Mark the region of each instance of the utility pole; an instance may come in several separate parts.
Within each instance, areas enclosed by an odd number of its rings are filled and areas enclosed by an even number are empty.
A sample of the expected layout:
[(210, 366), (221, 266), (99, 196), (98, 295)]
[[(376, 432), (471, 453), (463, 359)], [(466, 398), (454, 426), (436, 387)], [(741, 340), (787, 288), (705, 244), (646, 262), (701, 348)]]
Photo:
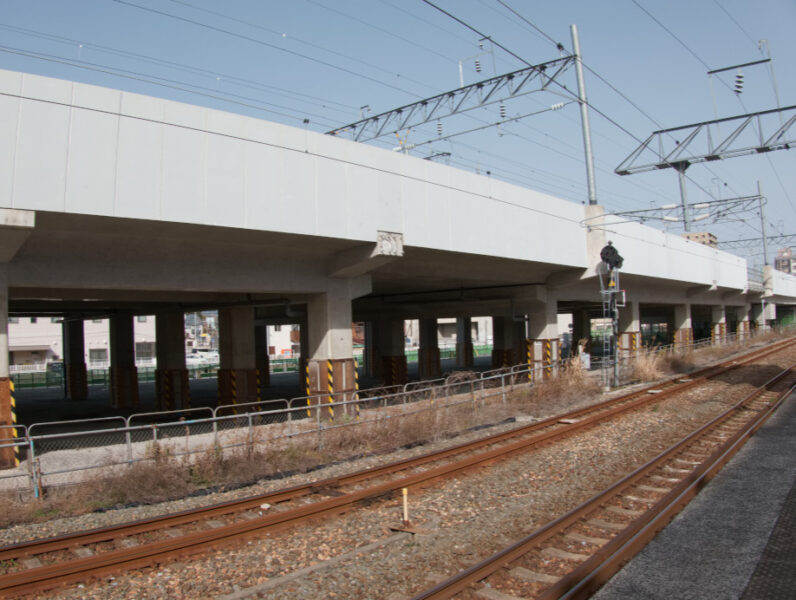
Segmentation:
[(578, 99), (580, 106), (587, 177), (589, 205), (597, 205), (597, 200), (594, 167), (590, 134), (590, 128), (588, 112), (588, 106), (585, 88), (578, 34), (576, 24), (571, 24), (571, 32), (577, 77), (578, 89)]
[(768, 257), (767, 244), (766, 228), (765, 224), (764, 209), (764, 205), (760, 182), (758, 179), (757, 185), (758, 189), (759, 203), (759, 207), (761, 224), (762, 240), (764, 261), (764, 265), (769, 265)]

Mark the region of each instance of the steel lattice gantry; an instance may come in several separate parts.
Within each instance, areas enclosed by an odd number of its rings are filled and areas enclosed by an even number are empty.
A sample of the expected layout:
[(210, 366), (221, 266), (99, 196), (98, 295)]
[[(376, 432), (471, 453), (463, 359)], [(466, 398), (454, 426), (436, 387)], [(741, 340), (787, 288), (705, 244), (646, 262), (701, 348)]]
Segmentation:
[[(762, 245), (762, 241), (760, 237), (737, 240), (723, 241), (718, 241), (718, 246), (722, 249), (726, 250), (735, 249), (750, 249)], [(796, 234), (789, 234), (785, 235), (771, 236), (767, 238), (769, 243), (775, 243), (784, 247), (796, 245)]]
[(330, 135), (348, 134), (356, 141), (367, 141), (450, 116), (499, 102), (505, 99), (518, 97), (535, 92), (546, 90), (555, 79), (575, 62), (575, 57), (570, 55), (536, 65), (531, 66), (465, 86), (355, 122), (327, 132)]
[(698, 123), (654, 132), (615, 169), (616, 174), (625, 175), (658, 169), (673, 168), (683, 171), (690, 164), (724, 159), (739, 156), (789, 148), (796, 143), (796, 135), (791, 131), (796, 120), (796, 106), (781, 108)]

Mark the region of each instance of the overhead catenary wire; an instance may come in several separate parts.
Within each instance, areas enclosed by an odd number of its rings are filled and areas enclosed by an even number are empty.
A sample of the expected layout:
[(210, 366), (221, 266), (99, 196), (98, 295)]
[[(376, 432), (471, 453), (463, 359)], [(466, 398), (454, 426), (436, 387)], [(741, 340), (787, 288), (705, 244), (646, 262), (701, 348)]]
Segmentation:
[(391, 84), (350, 69), (292, 50), (278, 46), (250, 36), (198, 21), (153, 8), (144, 6), (125, 0), (112, 0), (113, 2), (190, 24), (256, 44), (284, 53), (317, 63), (322, 65), (371, 82), (408, 94), (413, 94), (403, 88)]
[[(303, 112), (299, 115), (283, 112), (266, 107), (269, 103), (256, 104), (233, 99), (219, 93), (208, 91), (201, 91), (202, 87), (142, 73), (74, 59), (68, 59), (43, 53), (37, 53), (6, 46), (0, 46), (0, 52), (36, 59), (136, 81), (177, 91), (184, 92), (273, 114), (293, 120), (303, 120), (307, 115), (312, 116), (322, 121), (326, 116)], [(269, 104), (277, 108), (291, 108), (277, 105)], [(235, 94), (226, 94), (231, 97)]]

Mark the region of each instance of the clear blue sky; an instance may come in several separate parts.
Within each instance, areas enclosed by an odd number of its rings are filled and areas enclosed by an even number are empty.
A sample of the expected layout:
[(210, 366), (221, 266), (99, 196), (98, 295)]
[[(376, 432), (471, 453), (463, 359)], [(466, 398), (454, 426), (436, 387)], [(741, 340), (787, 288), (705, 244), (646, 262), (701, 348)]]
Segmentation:
[[(457, 87), (461, 60), (465, 84), (523, 67), (524, 63), (488, 41), (479, 48), (479, 35), (420, 0), (77, 0), (3, 0), (0, 16), (0, 67), (84, 82), (208, 106), (301, 127), (323, 132), (359, 119), (363, 105), (377, 113)], [(781, 106), (796, 105), (796, 35), (795, 0), (669, 0), (560, 0), (541, 2), (523, 0), (433, 0), (437, 4), (531, 64), (559, 57), (553, 38), (571, 51), (570, 23), (579, 26), (589, 102), (614, 123), (591, 111), (598, 200), (610, 210), (632, 210), (680, 202), (677, 176), (670, 170), (619, 177), (613, 169), (654, 130), (776, 107), (775, 81)], [(579, 114), (574, 102), (561, 109), (422, 147), (415, 155), (450, 151), (451, 157), (438, 160), (580, 203), (587, 199)], [(796, 149), (693, 166), (688, 170), (690, 202), (755, 194), (758, 179), (766, 196), (769, 234), (796, 232)], [(774, 61), (774, 78), (767, 66), (746, 68), (744, 92), (740, 97), (731, 92), (735, 71), (710, 79), (706, 71), (763, 58), (758, 41), (765, 38)], [(759, 236), (759, 217), (751, 212), (736, 223), (706, 226), (725, 241)], [(511, 117), (547, 108), (563, 99), (549, 92), (506, 101), (506, 113)], [(499, 120), (497, 105), (470, 116), (442, 121), (444, 135)], [(408, 132), (406, 143), (419, 143), (436, 137), (435, 123)], [(400, 143), (393, 135), (373, 144), (391, 149)], [(571, 90), (577, 89), (573, 68), (561, 81)], [(759, 249), (749, 260), (760, 263)]]

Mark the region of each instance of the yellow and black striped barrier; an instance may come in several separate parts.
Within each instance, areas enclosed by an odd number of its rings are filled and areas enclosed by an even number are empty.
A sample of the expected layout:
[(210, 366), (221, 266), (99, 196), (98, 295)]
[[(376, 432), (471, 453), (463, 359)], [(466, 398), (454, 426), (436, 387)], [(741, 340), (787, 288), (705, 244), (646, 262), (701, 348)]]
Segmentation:
[[(230, 384), (231, 400), (231, 404), (236, 405), (237, 403), (237, 388), (236, 373), (235, 369), (230, 369)], [(237, 415), (237, 409), (233, 409), (233, 413)]]
[[(18, 431), (16, 427), (17, 423), (16, 407), (14, 394), (15, 388), (13, 380), (9, 379), (10, 400), (12, 428), (12, 436), (15, 441), (18, 436)], [(20, 452), (19, 445), (14, 445), (14, 463), (17, 468), (20, 464), (19, 456)]]
[(306, 414), (307, 412), (307, 417), (311, 417), (311, 397), (310, 399), (311, 391), (309, 369), (309, 361), (305, 365), (305, 384), (307, 399), (307, 407)]
[(544, 372), (546, 377), (550, 377), (552, 374), (552, 343), (549, 339), (544, 341), (544, 352), (545, 368)]
[(528, 377), (529, 381), (533, 382), (533, 350), (532, 345), (533, 343), (531, 339), (526, 339), (526, 348), (528, 371)]
[(355, 415), (357, 420), (361, 419), (360, 418), (359, 396), (358, 371), (358, 364), (356, 358), (353, 359), (354, 374), (354, 378), (355, 392), (354, 396), (355, 402)]
[(327, 360), (327, 382), (328, 398), (328, 402), (330, 406), (328, 407), (330, 420), (333, 421), (334, 419), (334, 407), (330, 405), (334, 402), (334, 381), (333, 364), (331, 360)]

